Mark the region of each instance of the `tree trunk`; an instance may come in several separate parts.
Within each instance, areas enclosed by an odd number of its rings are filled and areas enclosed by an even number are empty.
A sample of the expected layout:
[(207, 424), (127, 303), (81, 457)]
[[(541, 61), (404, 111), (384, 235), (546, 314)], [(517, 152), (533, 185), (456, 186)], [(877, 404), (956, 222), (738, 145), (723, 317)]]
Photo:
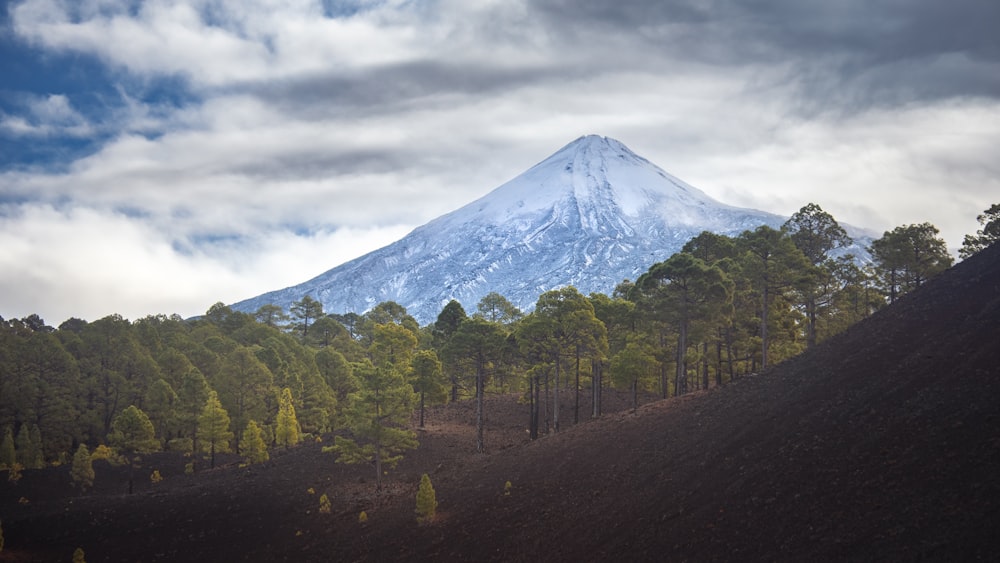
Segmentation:
[(546, 425), (546, 434), (549, 434), (551, 432), (549, 411), (550, 391), (549, 380), (548, 374), (545, 379), (545, 400), (541, 405), (544, 410), (544, 418)]
[(374, 450), (375, 458), (375, 463), (374, 463), (376, 475), (376, 491), (381, 492), (382, 469), (381, 456), (381, 446), (380, 442), (376, 441)]
[(721, 387), (723, 383), (722, 376), (722, 368), (723, 364), (722, 355), (722, 344), (721, 340), (716, 340), (716, 385)]
[(679, 330), (676, 359), (677, 363), (676, 370), (675, 395), (683, 394), (687, 392), (687, 366), (686, 359), (688, 326), (686, 321), (682, 321), (679, 325)]
[(559, 412), (560, 414), (559, 393), (560, 365), (560, 360), (557, 355), (555, 363), (555, 383), (554, 390), (553, 413), (553, 428), (554, 432), (559, 433), (560, 427)]
[(485, 369), (482, 365), (482, 361), (477, 362), (476, 387), (476, 392), (477, 396), (476, 409), (477, 443), (477, 452), (482, 453), (485, 451), (484, 438), (484, 416), (483, 412), (484, 402), (484, 373)]
[(128, 455), (127, 457), (129, 465), (128, 484), (128, 495), (133, 495), (134, 472), (134, 468), (135, 462), (134, 456)]
[(708, 342), (704, 341), (702, 348), (702, 388), (706, 391), (709, 387), (709, 371), (708, 348)]
[(633, 406), (632, 410), (634, 414), (637, 410), (637, 386), (638, 380), (634, 379), (631, 386), (632, 402)]
[(540, 385), (539, 378), (537, 375), (529, 379), (530, 409), (529, 434), (530, 439), (534, 440), (538, 438), (539, 413), (539, 397)]
[(580, 356), (579, 349), (577, 349), (575, 371), (575, 385), (574, 392), (575, 396), (574, 401), (574, 425), (579, 424), (579, 414), (580, 392)]
[(419, 424), (419, 428), (424, 428), (425, 399), (425, 392), (421, 389), (420, 396), (420, 403)]
[(602, 389), (602, 369), (601, 362), (592, 359), (592, 418), (599, 418), (601, 414), (601, 406), (600, 402)]
[(807, 348), (812, 348), (816, 345), (817, 341), (816, 327), (817, 321), (817, 306), (815, 296), (809, 295), (806, 305), (808, 322), (807, 327)]
[(768, 330), (767, 326), (768, 322), (769, 303), (769, 289), (767, 283), (765, 282), (763, 289), (761, 324), (761, 328), (760, 330), (762, 341), (761, 370), (766, 369), (767, 365), (768, 339)]

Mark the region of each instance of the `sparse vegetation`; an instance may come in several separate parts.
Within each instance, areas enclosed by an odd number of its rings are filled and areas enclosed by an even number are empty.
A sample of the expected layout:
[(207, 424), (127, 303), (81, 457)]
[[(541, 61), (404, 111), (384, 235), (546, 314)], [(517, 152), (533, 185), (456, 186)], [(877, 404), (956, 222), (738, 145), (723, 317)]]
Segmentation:
[(438, 504), (435, 492), (428, 474), (424, 473), (421, 478), (418, 490), (416, 496), (416, 504), (417, 522), (424, 524), (432, 522), (435, 518)]
[(330, 514), (332, 508), (331, 503), (327, 495), (325, 493), (320, 496), (319, 501), (319, 512), (322, 514)]
[(80, 444), (73, 458), (71, 469), (71, 478), (74, 485), (85, 491), (92, 486), (95, 478), (95, 474), (92, 463), (92, 457), (85, 444)]
[(250, 464), (261, 463), (269, 459), (269, 454), (262, 436), (261, 429), (255, 421), (250, 420), (244, 430), (239, 444), (245, 463)]

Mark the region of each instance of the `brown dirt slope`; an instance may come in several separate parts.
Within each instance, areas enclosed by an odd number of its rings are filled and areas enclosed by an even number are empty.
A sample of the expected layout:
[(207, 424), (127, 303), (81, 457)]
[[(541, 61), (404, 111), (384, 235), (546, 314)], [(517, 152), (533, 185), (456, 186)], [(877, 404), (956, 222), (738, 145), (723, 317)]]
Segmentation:
[[(54, 471), (26, 472), (21, 484), (0, 486), (0, 509), (6, 546), (0, 561), (68, 561), (75, 546), (85, 548), (88, 561), (293, 561), (410, 560), (499, 561), (546, 560), (611, 561), (810, 560), (992, 560), (1000, 550), (1000, 323), (1000, 245), (966, 260), (877, 315), (815, 349), (764, 374), (717, 389), (644, 405), (635, 415), (623, 410), (530, 443), (525, 437), (526, 408), (509, 397), (492, 398), (488, 406), (490, 454), (475, 455), (470, 403), (435, 409), (415, 451), (391, 474), (389, 492), (374, 497), (368, 468), (337, 465), (316, 443), (281, 453), (266, 464), (247, 469), (231, 466), (190, 476), (175, 474), (129, 498), (109, 486), (82, 497), (59, 489)], [(430, 472), (440, 504), (437, 522), (418, 527), (413, 510), (416, 485), (422, 472)], [(318, 514), (317, 496), (324, 491), (332, 498), (333, 514)], [(120, 488), (121, 475), (106, 467), (107, 481)], [(367, 524), (357, 522), (361, 509), (370, 515)]]

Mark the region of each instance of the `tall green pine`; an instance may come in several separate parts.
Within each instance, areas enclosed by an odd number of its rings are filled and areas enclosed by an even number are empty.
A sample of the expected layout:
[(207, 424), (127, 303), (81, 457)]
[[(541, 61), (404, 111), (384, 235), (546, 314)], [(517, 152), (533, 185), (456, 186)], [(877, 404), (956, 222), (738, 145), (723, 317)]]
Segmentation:
[(286, 448), (293, 446), (299, 443), (301, 436), (292, 397), (291, 390), (286, 386), (281, 392), (279, 402), (275, 433), (275, 437), (277, 444)]
[(202, 412), (198, 419), (197, 437), (202, 451), (210, 454), (210, 467), (214, 468), (216, 453), (226, 453), (230, 451), (230, 442), (235, 435), (229, 430), (230, 420), (228, 414), (219, 401), (217, 393), (211, 390)]
[(240, 442), (240, 450), (247, 464), (260, 463), (269, 460), (269, 454), (259, 426), (255, 421), (251, 420), (248, 423), (242, 434)]
[(337, 463), (371, 463), (376, 473), (376, 490), (381, 490), (383, 466), (394, 467), (402, 458), (401, 451), (416, 448), (418, 444), (414, 433), (406, 428), (413, 409), (414, 392), (401, 375), (391, 366), (376, 369), (369, 363), (355, 366), (361, 389), (349, 396), (349, 402), (344, 414), (347, 427), (353, 435), (353, 439), (340, 436), (335, 436), (335, 445), (324, 449), (338, 454)]
[(79, 486), (82, 492), (93, 486), (95, 475), (90, 454), (86, 445), (81, 443), (73, 457), (71, 469), (71, 478), (74, 486)]

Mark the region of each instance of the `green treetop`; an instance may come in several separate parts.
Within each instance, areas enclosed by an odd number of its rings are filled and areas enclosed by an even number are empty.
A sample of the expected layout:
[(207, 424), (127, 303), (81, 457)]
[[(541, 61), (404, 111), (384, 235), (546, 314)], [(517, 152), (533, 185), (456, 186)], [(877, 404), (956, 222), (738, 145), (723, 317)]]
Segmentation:
[(960, 257), (964, 259), (982, 250), (1000, 240), (1000, 202), (993, 205), (982, 214), (977, 216), (977, 220), (984, 228), (977, 230), (976, 235), (966, 235), (959, 251)]
[(300, 440), (299, 424), (297, 419), (292, 396), (291, 391), (288, 387), (284, 387), (280, 393), (275, 435), (276, 443), (286, 448), (298, 444)]
[(129, 465), (129, 484), (128, 493), (133, 494), (133, 470), (139, 454), (159, 450), (159, 443), (156, 439), (154, 426), (146, 414), (136, 406), (131, 405), (115, 418), (112, 424), (112, 432), (108, 437), (110, 444), (126, 457)]
[(230, 420), (228, 414), (219, 401), (217, 393), (213, 390), (209, 392), (207, 401), (198, 420), (197, 435), (201, 450), (210, 454), (210, 467), (214, 467), (216, 452), (225, 453), (230, 451), (230, 442), (235, 435), (229, 430)]
[(73, 457), (71, 471), (71, 477), (73, 484), (80, 487), (81, 491), (84, 491), (92, 486), (94, 481), (95, 475), (90, 454), (86, 445), (81, 443)]
[(251, 420), (243, 431), (239, 446), (245, 461), (248, 464), (260, 463), (269, 460), (269, 455), (265, 443), (263, 439), (261, 429), (255, 421)]
[(377, 368), (368, 363), (356, 365), (354, 370), (361, 387), (357, 392), (351, 394), (344, 415), (346, 425), (353, 435), (353, 440), (340, 436), (335, 437), (335, 445), (324, 449), (338, 454), (337, 463), (371, 463), (376, 473), (376, 489), (381, 490), (383, 466), (394, 467), (402, 458), (401, 451), (417, 448), (416, 434), (405, 428), (413, 411), (414, 393), (412, 388), (393, 366)]
[(438, 504), (435, 492), (428, 474), (424, 473), (422, 476), (416, 497), (416, 509), (418, 522), (423, 523), (428, 523), (433, 521), (435, 517)]

